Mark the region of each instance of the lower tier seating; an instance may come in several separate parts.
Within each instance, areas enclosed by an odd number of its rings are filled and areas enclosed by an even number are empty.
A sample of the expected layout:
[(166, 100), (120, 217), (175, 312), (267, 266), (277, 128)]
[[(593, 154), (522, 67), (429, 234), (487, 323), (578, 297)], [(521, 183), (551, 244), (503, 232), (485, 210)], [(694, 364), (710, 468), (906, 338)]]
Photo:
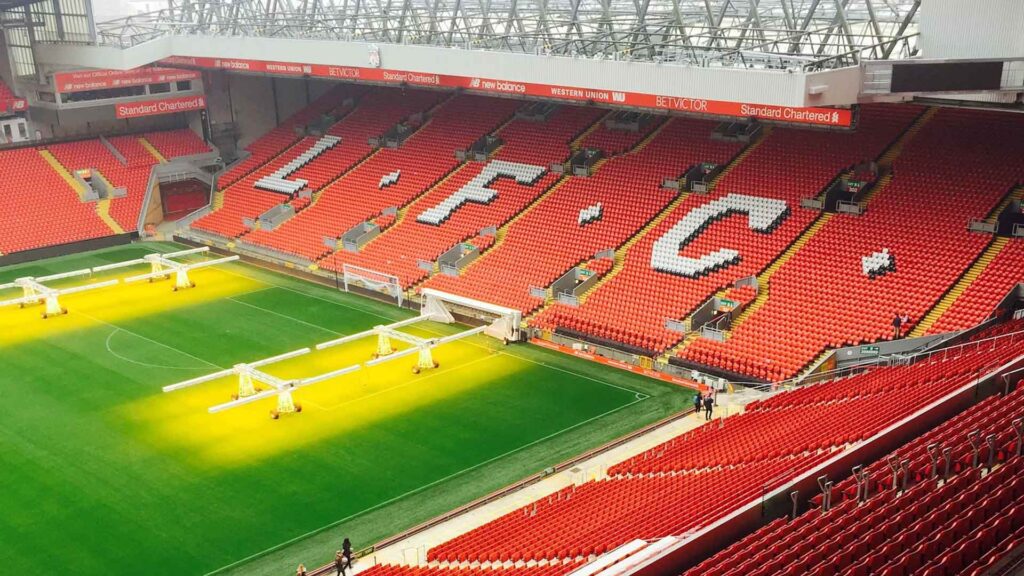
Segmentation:
[[(736, 507), (755, 499), (765, 487), (772, 487), (784, 481), (788, 474), (806, 469), (828, 456), (823, 452), (678, 474), (614, 477), (567, 488), (458, 537), (429, 551), (427, 559), (454, 562), (472, 561), (511, 562), (547, 559), (572, 559), (607, 552), (636, 538), (649, 539), (678, 534), (710, 524)], [(723, 486), (729, 486), (727, 499), (706, 497)]]
[(111, 235), (111, 230), (97, 215), (94, 204), (82, 202), (72, 187), (49, 165), (35, 148), (0, 151), (0, 212), (4, 215), (0, 220), (0, 253), (6, 254)]
[(562, 576), (571, 572), (580, 567), (582, 563), (578, 561), (558, 561), (530, 567), (522, 566), (471, 567), (453, 566), (438, 567), (432, 566), (407, 566), (382, 564), (371, 567), (359, 573), (368, 576)]
[[(858, 494), (851, 477), (834, 488), (833, 507), (825, 513), (815, 508), (792, 520), (776, 520), (686, 572), (686, 576), (797, 574), (865, 576), (871, 574), (893, 576), (920, 574), (931, 576), (959, 574), (979, 575), (1005, 555), (1024, 545), (1024, 458), (1018, 456), (1011, 421), (1024, 413), (1024, 389), (1019, 389), (1007, 396), (987, 399), (895, 451), (891, 456), (909, 460), (907, 485), (900, 477), (894, 487), (886, 457), (866, 467), (869, 483), (866, 496)], [(997, 434), (1000, 454), (993, 469), (988, 472), (960, 454), (971, 451), (968, 435), (973, 429)], [(955, 464), (947, 478), (945, 470), (932, 470), (926, 448), (934, 443), (953, 449)], [(987, 466), (985, 454), (978, 465)]]

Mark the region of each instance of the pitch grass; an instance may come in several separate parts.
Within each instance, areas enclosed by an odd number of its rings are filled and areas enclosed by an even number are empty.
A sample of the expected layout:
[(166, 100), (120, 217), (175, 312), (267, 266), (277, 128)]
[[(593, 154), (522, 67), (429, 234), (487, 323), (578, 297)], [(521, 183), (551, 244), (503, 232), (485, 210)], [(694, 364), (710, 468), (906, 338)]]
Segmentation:
[[(162, 394), (159, 387), (239, 362), (258, 359), (411, 316), (409, 311), (241, 264), (196, 273), (197, 289), (172, 294), (166, 282), (105, 290), (68, 297), (69, 316), (43, 321), (36, 310), (0, 309), (0, 563), (6, 573), (30, 573), (52, 563), (74, 574), (289, 574), (300, 561), (312, 567), (328, 561), (345, 535), (361, 548), (685, 407), (690, 394), (670, 385), (526, 345), (501, 348), (482, 336), (438, 351), (441, 369), (413, 378), (403, 360), (298, 391), (305, 412), (273, 423), (267, 416), (272, 400), (213, 416), (204, 407), (226, 400), (234, 384), (228, 379), (173, 394)], [(126, 260), (156, 249), (176, 249), (174, 245), (144, 244), (0, 269), (0, 281)], [(366, 360), (371, 340), (273, 367), (283, 375), (302, 376)], [(419, 329), (450, 334), (460, 328), (432, 324)]]

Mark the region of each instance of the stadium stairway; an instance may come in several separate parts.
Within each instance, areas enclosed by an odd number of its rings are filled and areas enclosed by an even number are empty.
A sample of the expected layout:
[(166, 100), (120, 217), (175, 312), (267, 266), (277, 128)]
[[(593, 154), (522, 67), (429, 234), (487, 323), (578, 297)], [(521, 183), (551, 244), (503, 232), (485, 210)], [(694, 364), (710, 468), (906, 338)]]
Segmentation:
[[(769, 298), (771, 277), (818, 233), (833, 217), (833, 213), (822, 213), (794, 243), (775, 261), (768, 266), (758, 277), (758, 286), (762, 287), (754, 301), (735, 319), (730, 330), (726, 332), (726, 338), (730, 337), (733, 329), (741, 324), (763, 306)], [(931, 107), (924, 110), (900, 137), (879, 156), (878, 164), (889, 169), (899, 157), (906, 145), (936, 113), (937, 108)], [(888, 170), (859, 202), (862, 209), (867, 209), (872, 198), (883, 192), (892, 180), (892, 173)]]
[(162, 154), (160, 152), (148, 139), (144, 137), (138, 138), (138, 142), (155, 158), (157, 162), (162, 164), (168, 161), (166, 157)]
[[(67, 168), (48, 150), (40, 150), (39, 153), (46, 161), (76, 193), (81, 201), (85, 202), (86, 189), (75, 179)], [(126, 232), (110, 214), (110, 207), (111, 199), (108, 198), (97, 201), (94, 208), (98, 217), (105, 223), (110, 230), (112, 234), (122, 234)], [(103, 177), (98, 174), (97, 177)]]
[[(486, 299), (492, 303), (517, 309), (527, 316), (552, 301), (550, 285), (573, 267), (585, 263), (598, 251), (621, 246), (622, 242), (657, 214), (673, 195), (663, 190), (653, 191), (642, 200), (621, 202), (622, 198), (642, 189), (639, 165), (661, 161), (661, 155), (640, 155), (672, 122), (656, 123), (645, 132), (621, 134), (603, 127), (607, 115), (570, 144), (571, 149), (586, 148), (598, 142), (620, 153), (597, 161), (588, 177), (562, 176), (553, 186), (498, 230), (496, 240), (481, 256), (460, 271), (459, 277), (437, 276), (427, 281), (426, 286), (472, 298)], [(584, 233), (565, 233), (574, 227), (578, 209), (600, 203), (607, 216)], [(542, 299), (530, 294), (531, 287), (545, 287), (546, 297)], [(672, 136), (681, 130), (674, 130), (662, 137), (674, 142)], [(513, 281), (507, 277), (516, 270), (523, 271)], [(626, 180), (626, 176), (635, 177), (634, 181)]]
[[(691, 196), (690, 192), (683, 191), (633, 236), (628, 239), (615, 251), (613, 268), (589, 289), (580, 296), (580, 305), (585, 304), (588, 298), (614, 279), (624, 269), (627, 257), (634, 245), (641, 241), (650, 231), (656, 228), (683, 203)], [(749, 155), (757, 149), (768, 137), (773, 129), (769, 126), (764, 128), (757, 139), (749, 143), (743, 148), (731, 159), (723, 170), (709, 184), (709, 190), (714, 190), (718, 182), (727, 175)], [(538, 318), (549, 308), (544, 308), (533, 316)]]
[[(961, 111), (944, 108), (923, 125), (919, 136), (910, 140), (895, 162), (892, 181), (872, 199), (869, 209), (861, 216), (837, 216), (776, 274), (771, 288), (773, 297), (759, 311), (733, 330), (733, 336), (722, 343), (701, 340), (683, 351), (691, 361), (707, 365), (731, 364), (746, 375), (779, 381), (797, 375), (826, 349), (892, 339), (891, 321), (893, 312), (907, 313), (914, 321), (925, 316), (986, 248), (989, 239), (966, 231), (966, 221), (972, 214), (983, 217), (1002, 201), (1006, 190), (1021, 179), (1021, 163), (1009, 160), (1019, 154), (1021, 124), (1018, 119), (980, 111)], [(863, 257), (884, 248), (895, 254), (895, 272), (873, 277), (862, 270)], [(962, 173), (963, 186), (949, 187), (949, 180)], [(952, 140), (962, 144), (956, 148), (945, 145)], [(930, 198), (926, 206), (920, 203), (922, 197)]]
[(956, 302), (963, 294), (984, 272), (997, 257), (1011, 240), (1007, 237), (995, 236), (985, 249), (949, 290), (942, 297), (939, 301), (914, 327), (909, 333), (909, 337), (919, 337), (928, 334), (934, 325)]

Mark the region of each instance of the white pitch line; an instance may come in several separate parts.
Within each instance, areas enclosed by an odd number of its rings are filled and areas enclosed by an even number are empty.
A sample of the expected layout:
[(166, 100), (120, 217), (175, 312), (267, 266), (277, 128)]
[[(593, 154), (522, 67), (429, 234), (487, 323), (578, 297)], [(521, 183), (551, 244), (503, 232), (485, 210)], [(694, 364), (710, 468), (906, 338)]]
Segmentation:
[(211, 576), (236, 567), (266, 555), (323, 532), (359, 516), (391, 504), (397, 501), (499, 460), (503, 459), (525, 449), (565, 433), (569, 431), (629, 407), (643, 400), (638, 399), (592, 417), (508, 451), (436, 480), (350, 515), (266, 549), (207, 573), (203, 576)]
[(207, 368), (204, 366), (183, 367), (181, 366), (172, 366), (148, 363), (136, 360), (123, 356), (114, 351), (111, 346), (111, 340), (116, 333), (121, 332), (131, 333), (120, 328), (115, 327), (106, 339), (105, 344), (106, 349), (111, 355), (120, 360), (134, 364), (146, 367), (163, 369), (186, 370), (201, 370)]
[(224, 370), (225, 368), (201, 358), (193, 355), (174, 347), (152, 339), (125, 328), (106, 321), (76, 309), (75, 313), (99, 323), (106, 325), (112, 328), (118, 329), (142, 339), (174, 351), (206, 364), (212, 367)]

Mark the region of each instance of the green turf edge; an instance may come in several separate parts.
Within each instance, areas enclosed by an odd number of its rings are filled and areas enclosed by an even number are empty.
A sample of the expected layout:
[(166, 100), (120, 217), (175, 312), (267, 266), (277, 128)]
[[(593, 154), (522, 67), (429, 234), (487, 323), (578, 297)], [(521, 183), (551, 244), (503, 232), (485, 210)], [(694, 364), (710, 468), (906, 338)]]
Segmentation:
[[(463, 472), (452, 478), (361, 513), (314, 532), (211, 573), (230, 575), (274, 576), (292, 573), (299, 562), (313, 567), (328, 563), (344, 537), (350, 537), (357, 548), (364, 548), (557, 464), (687, 408), (690, 400), (690, 391), (667, 383), (534, 346), (523, 344), (509, 347), (508, 354), (633, 390), (648, 397), (497, 460)], [(264, 268), (245, 265), (226, 265), (255, 279), (335, 302), (394, 321), (414, 316), (414, 312), (368, 298), (347, 293)], [(0, 281), (25, 275), (39, 275), (42, 268), (49, 272), (65, 271), (111, 262), (103, 256), (130, 254), (113, 261), (136, 257), (135, 251), (169, 251), (188, 247), (171, 242), (145, 242), (0, 268)]]

